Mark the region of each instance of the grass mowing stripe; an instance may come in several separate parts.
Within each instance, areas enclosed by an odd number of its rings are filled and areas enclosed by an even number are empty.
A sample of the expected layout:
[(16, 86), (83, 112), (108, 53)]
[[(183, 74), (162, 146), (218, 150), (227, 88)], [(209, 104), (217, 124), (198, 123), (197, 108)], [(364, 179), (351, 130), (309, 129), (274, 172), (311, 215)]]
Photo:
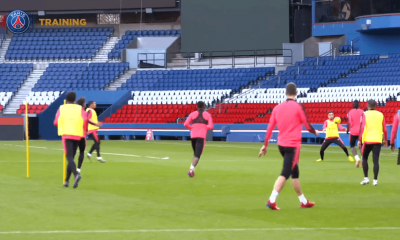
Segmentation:
[(0, 232), (0, 235), (25, 234), (76, 234), (99, 233), (146, 233), (169, 232), (234, 232), (257, 231), (340, 231), (351, 231), (358, 230), (356, 231), (383, 230), (400, 230), (400, 227), (358, 227), (350, 228), (346, 227), (340, 228), (330, 228), (326, 227), (324, 228), (248, 228), (214, 229), (143, 229), (121, 230), (64, 230), (42, 231), (20, 231)]

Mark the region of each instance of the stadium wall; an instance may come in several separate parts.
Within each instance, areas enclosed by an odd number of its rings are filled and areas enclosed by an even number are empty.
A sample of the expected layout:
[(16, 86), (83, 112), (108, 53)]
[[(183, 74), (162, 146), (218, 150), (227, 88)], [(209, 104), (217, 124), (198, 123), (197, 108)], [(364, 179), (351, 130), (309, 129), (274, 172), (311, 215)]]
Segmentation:
[(17, 141), (24, 140), (25, 138), (25, 133), (24, 126), (25, 124), (24, 117), (20, 116), (0, 116), (0, 140), (11, 141), (9, 140)]
[(110, 117), (112, 114), (117, 112), (117, 110), (122, 108), (123, 106), (124, 105), (128, 103), (128, 102), (131, 98), (131, 92), (129, 91), (117, 90), (119, 96), (120, 96), (119, 100), (116, 101), (100, 115), (98, 117), (100, 122), (101, 121), (105, 121), (103, 120), (107, 117)]
[(386, 55), (392, 53), (400, 53), (400, 34), (390, 34), (370, 33), (372, 34), (364, 33), (366, 34), (361, 34), (361, 39), (359, 45), (361, 50), (363, 54), (377, 54)]
[[(392, 53), (400, 53), (400, 35), (399, 31), (400, 27), (400, 14), (386, 14), (384, 15), (374, 15), (357, 18), (355, 25), (355, 30), (360, 32), (360, 49), (363, 54), (379, 54), (384, 55)], [(368, 20), (371, 24), (366, 24)], [(365, 30), (365, 25), (367, 27)]]

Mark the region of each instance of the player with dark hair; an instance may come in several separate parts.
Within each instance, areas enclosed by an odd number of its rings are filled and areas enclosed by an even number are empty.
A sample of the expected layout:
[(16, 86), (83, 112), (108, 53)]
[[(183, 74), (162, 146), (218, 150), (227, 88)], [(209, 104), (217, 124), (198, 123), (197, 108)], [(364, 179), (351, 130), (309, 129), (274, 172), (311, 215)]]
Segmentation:
[(379, 164), (379, 157), (381, 149), (382, 143), (387, 148), (387, 132), (385, 120), (383, 114), (380, 112), (375, 110), (376, 106), (376, 101), (372, 99), (368, 101), (368, 112), (363, 113), (359, 138), (362, 141), (359, 141), (358, 145), (361, 149), (362, 146), (362, 159), (363, 163), (364, 179), (361, 183), (361, 185), (365, 185), (369, 183), (368, 171), (369, 169), (368, 162), (368, 158), (371, 150), (373, 154), (374, 172), (374, 176), (373, 185), (377, 186), (378, 182)]
[(356, 145), (356, 141), (359, 140), (359, 135), (361, 123), (361, 119), (364, 112), (363, 110), (359, 109), (359, 102), (360, 101), (356, 100), (353, 103), (353, 109), (349, 111), (348, 116), (348, 122), (347, 133), (351, 132), (350, 133), (350, 146), (353, 154), (356, 161), (356, 167), (359, 167), (361, 160), (360, 162), (360, 157), (358, 156), (357, 151), (355, 147)]
[[(99, 122), (100, 123), (95, 123), (89, 120), (88, 119), (88, 124), (85, 129), (86, 132), (84, 136), (79, 142), (79, 154), (77, 171), (80, 173), (81, 172), (81, 168), (84, 160), (84, 154), (86, 146), (86, 137), (88, 129), (88, 125), (89, 127), (91, 125), (100, 127), (103, 125)], [(82, 106), (82, 111), (86, 114), (88, 114), (85, 109), (86, 107), (86, 99), (83, 97), (81, 97), (77, 102), (78, 105)]]
[[(102, 159), (101, 155), (100, 154), (100, 139), (98, 135), (98, 131), (99, 127), (94, 125), (89, 125), (88, 130), (89, 137), (93, 137), (94, 143), (91, 148), (87, 155), (88, 158), (91, 159), (92, 153), (95, 149), (97, 153), (97, 160), (102, 163), (105, 163), (106, 161)], [(96, 106), (96, 102), (90, 100), (89, 104), (89, 108), (87, 108), (88, 115), (88, 119), (94, 123), (98, 124), (98, 119), (96, 111), (95, 112)]]
[(66, 96), (67, 104), (61, 105), (57, 112), (54, 122), (54, 125), (58, 127), (58, 135), (62, 136), (62, 140), (65, 154), (68, 162), (67, 173), (64, 186), (68, 188), (68, 184), (71, 174), (73, 173), (75, 177), (74, 186), (72, 187), (77, 188), (80, 181), (82, 177), (77, 171), (74, 159), (80, 140), (84, 137), (86, 132), (85, 129), (87, 125), (87, 114), (82, 111), (82, 107), (76, 104), (75, 105), (76, 97), (76, 92), (69, 92)]
[(283, 170), (275, 183), (274, 188), (266, 206), (273, 210), (281, 210), (277, 207), (276, 200), (277, 197), (284, 187), (288, 179), (292, 176), (292, 184), (298, 196), (301, 203), (300, 208), (312, 208), (315, 204), (307, 200), (302, 192), (299, 180), (299, 160), (302, 137), (302, 125), (304, 125), (309, 132), (318, 135), (318, 133), (311, 125), (308, 121), (303, 106), (295, 101), (297, 94), (297, 86), (293, 83), (288, 83), (286, 87), (286, 92), (287, 100), (274, 108), (270, 119), (264, 144), (260, 150), (259, 157), (266, 154), (268, 144), (275, 126), (277, 125), (279, 130), (278, 141), (278, 147), (283, 159)]
[(347, 132), (347, 129), (345, 128), (340, 124), (335, 123), (334, 118), (334, 112), (329, 110), (328, 115), (328, 120), (325, 121), (323, 127), (323, 131), (326, 132), (326, 136), (320, 150), (320, 157), (322, 157), (316, 161), (321, 163), (324, 159), (324, 151), (333, 143), (337, 144), (340, 148), (342, 148), (349, 160), (349, 161), (354, 162), (354, 161), (353, 157), (349, 156), (348, 150), (347, 149), (341, 139), (340, 140), (338, 129), (342, 130), (346, 132)]
[(204, 150), (208, 130), (213, 130), (213, 121), (211, 115), (205, 109), (206, 106), (204, 102), (201, 101), (197, 103), (198, 110), (190, 114), (186, 120), (184, 124), (185, 127), (191, 130), (191, 136), (192, 148), (194, 152), (194, 155), (192, 159), (192, 163), (189, 170), (188, 175), (190, 177), (194, 177), (195, 173), (195, 168), (197, 165)]

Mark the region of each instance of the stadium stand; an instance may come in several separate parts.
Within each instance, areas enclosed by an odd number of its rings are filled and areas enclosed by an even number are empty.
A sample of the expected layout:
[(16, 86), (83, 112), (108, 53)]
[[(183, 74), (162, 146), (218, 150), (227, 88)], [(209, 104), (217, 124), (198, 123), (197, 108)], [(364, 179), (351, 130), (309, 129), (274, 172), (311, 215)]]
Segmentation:
[(175, 123), (178, 118), (183, 118), (194, 109), (196, 109), (196, 105), (197, 101), (203, 101), (210, 106), (216, 102), (220, 102), (231, 94), (232, 89), (224, 89), (220, 90), (188, 90), (166, 91), (141, 91), (132, 92), (133, 98), (123, 108), (128, 111), (119, 111), (108, 118), (106, 118), (106, 122), (113, 122), (117, 123), (120, 122), (139, 123), (143, 121), (146, 123)]
[(33, 64), (0, 64), (0, 92), (9, 92), (13, 93), (18, 90), (18, 89), (33, 69)]
[(181, 30), (145, 30), (139, 31), (141, 30), (137, 31), (126, 31), (125, 33), (108, 55), (109, 60), (110, 59), (120, 59), (122, 50), (126, 48), (135, 38), (142, 37), (160, 37), (177, 36), (181, 36)]
[(69, 64), (65, 63), (54, 63), (49, 65), (49, 66), (31, 91), (38, 92), (60, 91), (83, 90), (102, 90), (122, 74), (128, 70), (129, 70), (129, 63), (93, 63), (89, 64), (83, 63), (73, 63)]
[[(275, 76), (275, 68), (206, 69), (186, 70), (141, 70), (131, 76), (119, 89), (132, 91), (132, 100), (116, 113), (105, 119), (108, 123), (174, 123), (183, 118), (196, 107), (194, 103), (200, 100), (205, 101), (209, 107), (217, 105), (209, 110), (217, 123), (267, 123), (274, 106), (285, 100), (284, 87), (288, 82), (295, 82), (298, 86), (298, 101), (304, 105), (312, 123), (322, 123), (326, 118), (327, 109), (335, 111), (336, 115), (342, 118), (343, 123), (347, 122), (347, 112), (352, 108), (351, 101), (358, 99), (364, 108), (368, 99), (372, 98), (378, 101), (378, 108), (384, 113), (386, 121), (390, 122), (396, 108), (400, 87), (395, 85), (398, 81), (400, 54), (391, 54), (386, 58), (382, 58), (378, 55), (365, 55), (330, 57), (307, 58)], [(58, 97), (62, 91), (79, 90), (102, 90), (130, 68), (128, 63), (51, 63), (27, 97), (29, 113), (41, 113)], [(2, 79), (0, 86), (0, 112), (32, 70), (32, 64), (0, 64), (0, 75)], [(24, 39), (19, 36), (13, 37), (15, 42), (7, 54), (20, 54), (14, 46), (21, 45), (21, 50), (24, 41), (34, 41), (33, 46), (54, 45), (58, 36), (59, 45), (64, 32), (54, 29), (51, 33), (50, 29), (37, 29), (27, 35), (33, 39)], [(109, 55), (110, 59), (123, 49), (134, 39), (140, 36), (180, 36), (180, 31), (149, 30), (151, 31), (127, 31), (120, 41)], [(103, 32), (109, 37), (113, 28), (89, 28), (85, 30), (76, 29), (68, 40), (72, 43), (76, 41), (88, 41), (92, 43), (92, 38)], [(21, 104), (18, 114), (24, 113), (25, 106)], [(230, 97), (230, 103), (219, 104)], [(348, 46), (343, 46), (343, 52), (348, 52)], [(53, 60), (47, 56), (41, 59)], [(259, 89), (246, 89), (251, 86)], [(98, 42), (97, 49), (103, 44)], [(76, 59), (75, 55), (70, 59)]]
[(139, 71), (124, 83), (120, 89), (124, 90), (141, 91), (154, 91), (177, 90), (184, 90), (231, 89), (235, 92), (239, 91), (240, 89), (257, 80), (265, 77), (274, 74), (274, 68), (244, 68), (240, 69), (213, 69), (207, 70), (203, 69), (195, 70), (161, 70)]
[[(200, 100), (206, 101), (209, 106), (217, 103), (217, 107), (207, 110), (213, 115), (215, 123), (268, 123), (273, 108), (279, 103), (285, 100), (284, 87), (286, 83), (291, 82), (298, 84), (298, 101), (304, 105), (312, 123), (321, 123), (327, 119), (327, 111), (331, 110), (335, 111), (335, 115), (341, 117), (343, 124), (347, 123), (347, 113), (352, 107), (352, 100), (360, 100), (362, 108), (366, 108), (366, 101), (371, 98), (378, 100), (378, 110), (382, 111), (387, 122), (391, 122), (393, 116), (398, 106), (397, 97), (400, 91), (400, 87), (394, 84), (399, 81), (396, 76), (400, 70), (396, 65), (400, 59), (400, 54), (392, 54), (386, 59), (375, 55), (331, 57), (309, 58), (284, 71), (264, 82), (264, 76), (273, 75), (274, 69), (264, 68), (200, 70), (173, 70), (139, 71), (120, 88), (133, 90), (133, 99), (118, 112), (107, 118), (106, 122), (120, 122), (173, 123), (188, 116), (186, 111), (180, 112), (179, 109), (189, 106)], [(248, 84), (252, 84), (259, 78), (267, 88), (251, 89), (243, 89)], [(219, 104), (225, 99), (229, 99), (229, 103)], [(209, 93), (201, 92), (208, 88)], [(225, 88), (220, 89), (220, 83)], [(242, 94), (238, 94), (242, 88)], [(240, 82), (237, 86), (236, 81)]]
[(31, 30), (27, 33), (16, 35), (12, 38), (11, 42), (5, 57), (6, 61), (39, 61), (43, 60), (48, 61), (71, 60), (90, 60), (94, 57), (96, 53), (113, 33), (114, 29), (111, 27), (106, 27), (104, 28), (39, 28)]
[[(40, 105), (28, 105), (28, 113), (31, 114), (39, 114), (45, 110), (49, 105), (47, 104), (42, 105), (38, 104)], [(21, 105), (20, 107), (21, 108), (17, 110), (17, 114), (25, 114), (25, 105)]]
[[(241, 88), (245, 87), (259, 79), (263, 79), (269, 75), (274, 74), (274, 68), (248, 68), (244, 69), (228, 69), (198, 70), (159, 70), (139, 71), (128, 80), (120, 89), (133, 90), (133, 99), (122, 109), (129, 109), (130, 113), (124, 112), (118, 112), (105, 120), (108, 122), (139, 122), (143, 117), (145, 122), (154, 123), (176, 122), (177, 118), (182, 118), (186, 116), (188, 112), (193, 109), (192, 105), (201, 100), (210, 106), (215, 103), (220, 102), (225, 98), (229, 97), (233, 92), (238, 92)], [(146, 117), (141, 115), (147, 113)]]
[(287, 68), (287, 71), (280, 71), (278, 74), (278, 78), (276, 78), (267, 82), (263, 86), (270, 88), (283, 88), (287, 82), (295, 82), (299, 88), (310, 88), (314, 91), (319, 87), (326, 87), (340, 80), (341, 81), (349, 75), (347, 74), (355, 73), (361, 69), (366, 68), (372, 63), (377, 63), (379, 59), (379, 55), (362, 55), (358, 56), (340, 56), (334, 59), (333, 57), (307, 58), (302, 62), (296, 62), (295, 66)]
[(105, 122), (110, 123), (175, 123), (178, 118), (187, 116), (192, 111), (196, 110), (196, 104), (156, 104), (152, 105), (124, 105), (122, 109), (117, 110), (117, 113), (113, 114), (112, 116), (105, 119)]
[(300, 86), (298, 90), (298, 101), (304, 105), (312, 123), (322, 123), (327, 117), (327, 111), (331, 110), (335, 111), (335, 115), (341, 117), (343, 123), (347, 123), (347, 113), (352, 107), (352, 101), (360, 100), (362, 108), (366, 108), (366, 102), (372, 98), (378, 102), (378, 110), (382, 111), (387, 122), (391, 122), (396, 109), (399, 105), (397, 101), (400, 90), (397, 75), (400, 70), (397, 66), (400, 59), (400, 54), (392, 54), (387, 58), (381, 58), (377, 55), (351, 56), (342, 56), (335, 59), (331, 57), (322, 57), (318, 61), (310, 59), (296, 63), (296, 67), (289, 67), (287, 71), (283, 71), (263, 85), (271, 88), (251, 89), (231, 99), (229, 104), (223, 104), (219, 107), (210, 110), (218, 123), (256, 123), (269, 122), (270, 113), (275, 105), (285, 100), (284, 85), (289, 82), (294, 82)]
[[(60, 94), (62, 91), (83, 90), (102, 90), (116, 79), (122, 74), (129, 70), (129, 63), (93, 63), (89, 64), (85, 63), (51, 63), (44, 73), (37, 82), (27, 98), (29, 112), (38, 114), (45, 110)], [(17, 112), (19, 114), (24, 113), (25, 106), (21, 105)]]
[(11, 92), (0, 92), (0, 111), (1, 113), (3, 109), (6, 104), (7, 104), (11, 97), (13, 93)]
[(224, 98), (229, 96), (231, 92), (230, 88), (223, 90), (189, 90), (167, 91), (153, 91), (133, 92), (133, 99), (128, 102), (129, 105), (144, 104), (193, 104), (199, 101), (203, 101), (210, 106), (214, 101), (220, 101)]
[(2, 112), (4, 107), (9, 101), (12, 97), (15, 92), (17, 91), (33, 69), (33, 64), (0, 64), (0, 112)]

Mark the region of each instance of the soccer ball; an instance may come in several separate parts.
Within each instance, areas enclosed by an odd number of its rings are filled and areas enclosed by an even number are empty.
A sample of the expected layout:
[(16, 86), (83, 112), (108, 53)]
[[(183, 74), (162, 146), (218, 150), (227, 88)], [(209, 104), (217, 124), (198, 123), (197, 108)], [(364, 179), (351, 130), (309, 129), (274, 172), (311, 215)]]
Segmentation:
[(334, 123), (339, 124), (341, 123), (341, 118), (339, 117), (335, 117), (334, 119)]

